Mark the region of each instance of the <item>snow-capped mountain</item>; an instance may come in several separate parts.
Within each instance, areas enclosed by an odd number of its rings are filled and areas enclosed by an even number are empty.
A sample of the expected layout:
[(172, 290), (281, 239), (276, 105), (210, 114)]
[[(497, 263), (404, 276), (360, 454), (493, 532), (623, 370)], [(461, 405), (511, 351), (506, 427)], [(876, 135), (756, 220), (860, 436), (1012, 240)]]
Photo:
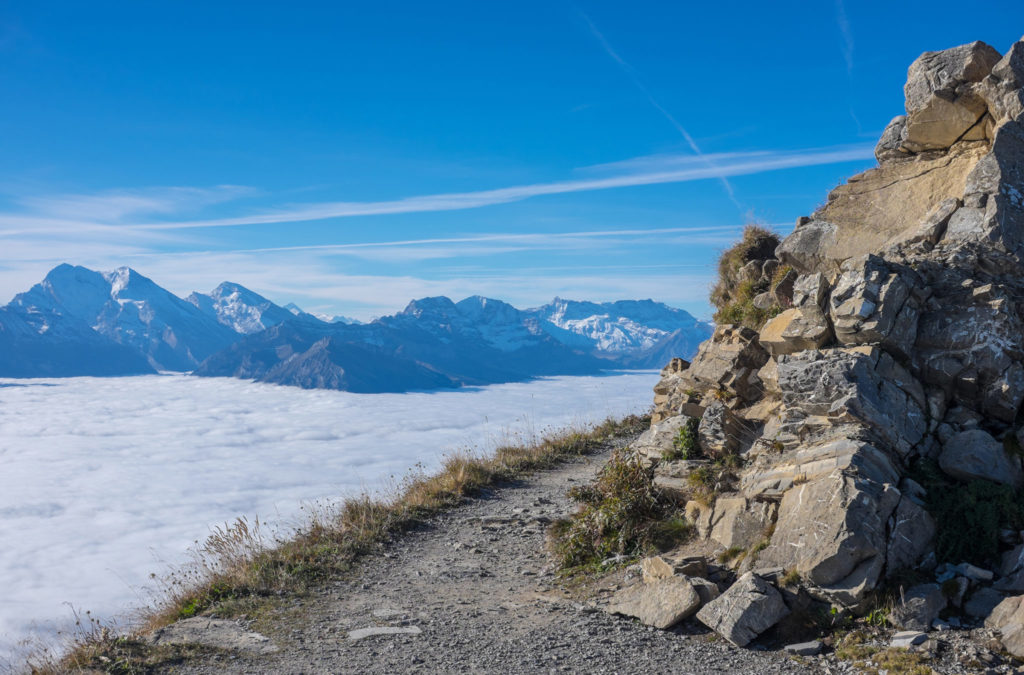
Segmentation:
[(285, 307), (281, 307), (262, 296), (238, 284), (227, 282), (223, 282), (209, 294), (194, 292), (187, 297), (187, 301), (235, 332), (244, 335), (255, 333), (293, 318), (296, 314)]
[(326, 387), (361, 392), (392, 392), (506, 382), (546, 375), (597, 373), (610, 368), (658, 368), (674, 356), (690, 357), (712, 328), (683, 311), (648, 300), (596, 304), (558, 299), (542, 307), (523, 311), (499, 300), (474, 295), (456, 303), (444, 296), (412, 300), (402, 312), (363, 324), (322, 320), (292, 305), (281, 307), (241, 285), (225, 282), (208, 294), (192, 293), (185, 301), (128, 267), (104, 273), (65, 264), (52, 269), (45, 279), (0, 310), (0, 376), (120, 375), (165, 370), (190, 371), (199, 376), (230, 376), (305, 387)]
[(151, 367), (160, 370), (190, 370), (210, 355), (225, 348), (237, 339), (237, 333), (132, 269), (125, 267), (106, 273), (95, 272), (86, 268), (64, 264), (53, 269), (42, 281), (27, 292), (17, 295), (8, 307), (25, 315), (37, 314), (72, 318), (115, 343), (129, 348), (144, 357)]
[(154, 369), (143, 356), (132, 349), (96, 332), (88, 323), (55, 309), (11, 305), (0, 308), (0, 377), (118, 376), (155, 373)]
[(697, 346), (711, 335), (713, 328), (710, 323), (697, 320), (687, 312), (652, 300), (631, 300), (602, 303), (567, 300), (556, 297), (550, 304), (526, 311), (551, 326), (559, 328), (580, 337), (576, 344), (590, 344), (597, 353), (622, 360), (624, 364), (636, 367), (660, 367), (649, 363), (665, 363), (674, 356), (690, 357), (696, 350)]
[(331, 315), (319, 313), (307, 313), (294, 303), (288, 303), (283, 308), (297, 316), (303, 315), (307, 316), (311, 316), (326, 323), (337, 323), (357, 325), (364, 322), (357, 319), (348, 317), (341, 315)]

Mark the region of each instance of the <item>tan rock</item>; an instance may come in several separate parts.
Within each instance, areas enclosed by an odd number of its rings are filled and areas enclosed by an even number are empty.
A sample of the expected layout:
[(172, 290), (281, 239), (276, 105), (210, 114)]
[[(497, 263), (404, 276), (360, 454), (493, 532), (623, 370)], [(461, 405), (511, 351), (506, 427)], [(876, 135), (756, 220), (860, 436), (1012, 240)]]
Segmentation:
[(645, 557), (641, 562), (641, 567), (644, 583), (649, 584), (657, 580), (672, 577), (675, 573), (673, 567), (660, 556)]
[(759, 333), (759, 342), (773, 357), (811, 349), (817, 349), (827, 344), (832, 335), (831, 327), (823, 312), (812, 304), (803, 307), (788, 309), (767, 322)]
[(833, 190), (826, 204), (814, 214), (814, 220), (798, 228), (782, 242), (778, 250), (779, 259), (803, 273), (821, 272), (827, 275), (834, 274), (845, 259), (883, 250), (888, 241), (907, 238), (913, 235), (935, 206), (945, 199), (959, 199), (963, 196), (966, 176), (987, 150), (986, 143), (959, 143), (944, 155), (938, 157), (918, 156), (904, 161), (887, 163), (858, 175)]
[(759, 564), (797, 570), (805, 580), (814, 585), (816, 592), (834, 602), (847, 606), (857, 606), (878, 581), (884, 568), (887, 539), (887, 523), (900, 498), (899, 490), (887, 485), (881, 485), (836, 471), (829, 476), (793, 487), (783, 495), (771, 544), (761, 554)]
[(709, 537), (727, 549), (736, 547), (744, 549), (749, 549), (760, 541), (774, 520), (777, 509), (776, 504), (769, 502), (752, 502), (739, 495), (739, 497), (720, 497), (716, 500), (711, 517), (711, 526)]
[(661, 629), (666, 629), (691, 616), (702, 606), (700, 595), (687, 578), (677, 576), (652, 580), (652, 583), (638, 583), (617, 592), (612, 598), (607, 608), (608, 612), (638, 618), (642, 623)]
[(985, 627), (999, 631), (1001, 635), (1000, 639), (1007, 651), (1018, 658), (1024, 658), (1024, 595), (1007, 598), (997, 605), (985, 621)]

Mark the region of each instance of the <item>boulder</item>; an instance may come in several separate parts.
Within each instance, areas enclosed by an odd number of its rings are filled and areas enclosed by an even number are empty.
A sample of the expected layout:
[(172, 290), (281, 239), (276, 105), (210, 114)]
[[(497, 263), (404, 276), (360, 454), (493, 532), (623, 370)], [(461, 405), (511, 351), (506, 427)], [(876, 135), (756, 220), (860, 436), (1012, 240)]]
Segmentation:
[(949, 148), (983, 117), (987, 110), (986, 102), (967, 84), (983, 82), (1002, 57), (996, 50), (983, 42), (974, 42), (938, 52), (926, 52), (913, 62), (908, 71), (908, 78), (904, 90), (906, 99), (907, 121), (901, 148), (911, 152)]
[(675, 570), (660, 556), (655, 555), (640, 561), (640, 568), (645, 584), (649, 584), (661, 579), (666, 579), (675, 575)]
[(884, 447), (905, 454), (922, 439), (927, 429), (927, 402), (921, 384), (886, 353), (874, 348), (857, 348), (802, 352), (778, 357), (778, 385), (785, 408), (782, 423), (783, 429), (794, 437), (802, 439), (841, 425), (858, 427), (859, 431), (843, 429), (847, 436), (862, 436), (861, 440), (876, 439)]
[(1004, 600), (1005, 596), (1001, 593), (991, 588), (983, 587), (978, 589), (967, 598), (963, 605), (964, 612), (969, 616), (982, 619), (987, 618), (998, 605)]
[(987, 432), (980, 429), (970, 429), (956, 434), (943, 444), (942, 452), (939, 457), (940, 468), (950, 476), (967, 481), (979, 478), (1017, 487), (1021, 484), (1022, 474), (1019, 459), (1007, 455), (1002, 442), (998, 441)]
[(676, 415), (656, 423), (649, 429), (645, 431), (635, 440), (631, 446), (634, 451), (647, 461), (656, 461), (661, 459), (663, 454), (674, 449), (674, 442), (679, 432), (688, 422), (690, 418), (684, 415)]
[(797, 483), (807, 483), (831, 475), (836, 469), (852, 473), (881, 484), (899, 481), (899, 472), (890, 455), (875, 445), (841, 435), (815, 443), (804, 443), (779, 455), (758, 455), (741, 477), (741, 492), (748, 498), (762, 497), (778, 498)]
[(915, 371), (922, 382), (949, 393), (954, 401), (1001, 422), (1012, 423), (1024, 399), (1024, 322), (1014, 305), (995, 295), (1000, 291), (993, 287), (985, 293), (981, 292), (987, 285), (973, 287), (943, 264), (928, 282), (938, 290), (929, 306), (920, 316), (912, 358)]
[(928, 631), (931, 627), (932, 623), (946, 606), (947, 601), (939, 584), (922, 584), (911, 588), (902, 595), (902, 599), (893, 609), (888, 616), (888, 620), (894, 625), (904, 630)]
[(1018, 658), (1024, 658), (1024, 595), (1006, 598), (996, 606), (985, 621), (985, 627), (1000, 631), (1000, 639), (1005, 648), (1009, 653)]
[(651, 420), (657, 422), (672, 416), (682, 414), (698, 417), (703, 414), (702, 398), (710, 392), (721, 391), (742, 403), (751, 403), (759, 400), (765, 391), (756, 373), (769, 359), (769, 354), (757, 343), (757, 332), (742, 326), (726, 324), (718, 326), (710, 339), (701, 344), (693, 361), (684, 368), (674, 362), (663, 369), (661, 379), (655, 387), (655, 410)]
[(985, 79), (978, 91), (985, 100), (995, 124), (1000, 124), (1024, 117), (1024, 40), (1015, 43), (1005, 55), (993, 67), (989, 75)]
[(900, 499), (899, 491), (890, 485), (882, 485), (837, 471), (828, 476), (795, 486), (785, 493), (780, 504), (776, 525), (770, 544), (760, 555), (759, 564), (797, 570), (802, 578), (814, 586), (813, 592), (833, 602), (850, 607), (856, 607), (879, 580), (886, 562), (887, 524)]
[(656, 578), (650, 583), (639, 583), (620, 590), (614, 594), (607, 608), (607, 612), (634, 617), (643, 623), (661, 629), (666, 629), (693, 615), (701, 605), (700, 595), (688, 579), (677, 575), (665, 578)]
[(912, 271), (890, 263), (875, 255), (864, 255), (849, 260), (842, 265), (842, 273), (833, 286), (829, 302), (829, 310), (837, 341), (842, 345), (878, 344), (894, 354), (904, 358), (909, 357), (917, 332), (917, 323), (920, 310), (921, 292), (917, 289), (919, 283)]
[(720, 457), (734, 453), (747, 444), (757, 435), (741, 419), (720, 401), (715, 400), (706, 408), (698, 426), (698, 437), (700, 448), (707, 457)]
[(916, 232), (936, 206), (945, 199), (963, 199), (966, 176), (989, 150), (985, 143), (958, 143), (944, 156), (919, 155), (908, 161), (888, 162), (855, 176), (831, 192), (825, 205), (816, 211), (810, 221), (798, 227), (782, 241), (776, 252), (780, 260), (803, 274), (818, 272), (830, 277), (839, 272), (843, 262), (854, 257), (882, 252), (890, 242), (901, 241)]
[(773, 357), (810, 349), (817, 349), (828, 343), (832, 334), (831, 327), (823, 312), (816, 307), (810, 305), (806, 307), (792, 308), (784, 311), (767, 322), (762, 328), (759, 334), (759, 342)]
[(1002, 556), (999, 572), (1000, 576), (1009, 576), (1024, 568), (1024, 544), (1015, 546), (1012, 550), (1005, 552)]
[(905, 135), (907, 119), (906, 115), (899, 115), (889, 122), (875, 147), (874, 154), (879, 163), (910, 157), (910, 152), (901, 148)]
[(746, 645), (790, 613), (779, 591), (766, 581), (752, 572), (742, 575), (727, 591), (701, 608), (697, 615), (698, 620), (734, 644), (741, 647)]
[(694, 387), (703, 391), (722, 389), (737, 396), (744, 401), (754, 401), (761, 397), (763, 389), (755, 374), (770, 357), (757, 341), (757, 332), (745, 327), (730, 325), (717, 326), (711, 339), (703, 343), (686, 373), (687, 379), (691, 381)]
[(700, 577), (691, 576), (687, 576), (688, 581), (693, 585), (701, 600), (702, 605), (705, 605), (718, 597), (721, 593), (718, 585), (711, 581)]
[(798, 307), (804, 307), (811, 306), (823, 311), (826, 307), (825, 303), (830, 289), (830, 284), (823, 274), (818, 273), (799, 276), (794, 284), (793, 304)]

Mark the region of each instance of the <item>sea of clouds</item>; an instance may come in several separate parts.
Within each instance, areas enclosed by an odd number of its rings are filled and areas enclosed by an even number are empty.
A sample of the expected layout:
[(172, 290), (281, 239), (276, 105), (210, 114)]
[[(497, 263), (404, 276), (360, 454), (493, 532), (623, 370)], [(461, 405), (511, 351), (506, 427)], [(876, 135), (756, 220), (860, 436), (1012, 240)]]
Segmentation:
[(152, 599), (151, 573), (160, 576), (187, 561), (189, 546), (240, 515), (286, 528), (299, 523), (303, 504), (386, 487), (390, 476), (399, 478), (417, 463), (432, 471), (447, 451), (470, 448), (488, 451), (504, 441), (535, 438), (546, 431), (646, 409), (658, 375), (653, 372), (627, 372), (598, 377), (560, 377), (447, 392), (367, 395), (256, 384), (234, 379), (196, 378), (178, 375), (40, 380), (0, 380), (0, 644), (0, 664), (21, 642), (65, 631), (74, 619), (73, 609), (106, 620), (126, 616)]

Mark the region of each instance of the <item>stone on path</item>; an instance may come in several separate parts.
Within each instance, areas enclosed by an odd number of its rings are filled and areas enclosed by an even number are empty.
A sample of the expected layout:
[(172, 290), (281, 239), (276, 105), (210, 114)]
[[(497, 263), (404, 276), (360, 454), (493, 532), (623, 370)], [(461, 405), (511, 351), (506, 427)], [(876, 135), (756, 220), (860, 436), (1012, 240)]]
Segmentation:
[(928, 631), (932, 623), (946, 606), (947, 600), (941, 588), (938, 584), (931, 583), (918, 585), (911, 588), (904, 594), (902, 602), (896, 605), (888, 617), (889, 621), (896, 626), (905, 630)]
[(701, 596), (688, 579), (678, 576), (665, 578), (657, 578), (648, 583), (636, 584), (619, 591), (613, 596), (606, 610), (610, 613), (621, 614), (639, 619), (642, 623), (661, 629), (666, 629), (693, 615), (701, 605)]
[(266, 636), (247, 630), (234, 621), (204, 617), (192, 617), (156, 630), (150, 634), (148, 641), (153, 645), (200, 645), (227, 650), (263, 653), (272, 653), (279, 650)]
[(779, 591), (766, 581), (752, 572), (748, 572), (742, 576), (727, 590), (720, 596), (703, 607), (697, 614), (697, 618), (707, 626), (737, 646), (745, 646), (759, 635), (790, 613)]
[(406, 634), (411, 635), (418, 635), (423, 632), (418, 626), (372, 626), (368, 627), (349, 631), (348, 635), (348, 639), (353, 641), (373, 636)]

